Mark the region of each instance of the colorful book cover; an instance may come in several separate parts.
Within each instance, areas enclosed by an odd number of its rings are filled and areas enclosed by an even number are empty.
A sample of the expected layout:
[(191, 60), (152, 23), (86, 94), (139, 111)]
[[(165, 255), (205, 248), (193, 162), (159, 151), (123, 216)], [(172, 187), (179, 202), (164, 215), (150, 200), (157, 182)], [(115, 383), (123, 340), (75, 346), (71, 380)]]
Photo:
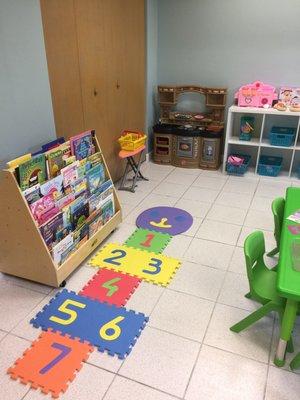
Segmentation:
[(63, 155), (62, 150), (58, 149), (55, 149), (48, 153), (47, 154), (48, 166), (49, 174), (49, 178), (51, 178), (55, 177), (59, 175), (60, 171), (64, 166)]
[(60, 264), (61, 262), (62, 254), (73, 245), (73, 236), (71, 232), (69, 235), (68, 235), (62, 240), (56, 244), (52, 247), (52, 253), (53, 259), (56, 264)]
[(75, 162), (61, 169), (61, 174), (63, 178), (63, 183), (64, 187), (67, 187), (78, 178), (78, 161), (75, 161)]
[(72, 155), (75, 155), (76, 159), (79, 160), (83, 159), (91, 155), (93, 151), (94, 145), (93, 147), (93, 142), (92, 131), (87, 131), (80, 134), (70, 138), (71, 151)]
[(61, 257), (60, 264), (61, 264), (65, 261), (66, 261), (67, 258), (71, 256), (70, 255), (76, 250), (74, 243), (72, 245), (67, 248), (67, 249), (62, 252)]
[(35, 202), (30, 205), (30, 208), (33, 216), (37, 222), (42, 223), (41, 221), (42, 219), (42, 215), (46, 213), (52, 209), (55, 208), (55, 203), (52, 195), (46, 195), (48, 196), (44, 196)]
[(72, 214), (71, 215), (72, 226), (73, 230), (75, 230), (81, 227), (86, 221), (89, 216), (89, 206), (87, 202), (86, 204), (84, 204), (79, 208)]
[(74, 156), (71, 156), (64, 158), (64, 166), (67, 166), (75, 162), (76, 161), (76, 157)]
[(43, 224), (49, 220), (58, 213), (59, 213), (60, 210), (56, 207), (54, 207), (42, 214), (38, 222), (40, 226), (42, 224)]
[(102, 210), (98, 210), (91, 216), (92, 218), (88, 220), (89, 232), (89, 237), (93, 236), (100, 228), (103, 224), (102, 215)]
[(63, 155), (63, 159), (64, 161), (69, 158), (70, 158), (72, 154), (71, 153), (71, 147), (69, 142), (65, 142), (64, 144), (60, 146), (60, 148), (62, 151)]
[(18, 171), (19, 175), (19, 182), (22, 191), (39, 183), (43, 183), (46, 179), (47, 175), (46, 170), (46, 159), (44, 154), (41, 154), (30, 159), (19, 165)]
[(7, 167), (10, 168), (17, 168), (20, 164), (25, 162), (31, 159), (32, 157), (31, 153), (27, 153), (29, 154), (26, 154), (10, 161), (8, 162), (7, 163)]
[(81, 195), (72, 202), (69, 206), (71, 214), (74, 214), (82, 205), (86, 203), (86, 200), (84, 195)]
[(65, 141), (64, 137), (60, 137), (56, 139), (43, 145), (42, 146), (42, 151), (45, 152), (46, 152), (50, 150), (59, 146), (65, 142)]
[(88, 157), (88, 162), (89, 160), (92, 166), (93, 167), (98, 164), (103, 162), (101, 153), (99, 152), (97, 152)]
[(29, 205), (35, 202), (41, 198), (42, 196), (40, 190), (40, 185), (39, 183), (23, 191), (23, 195)]
[(85, 193), (87, 190), (87, 181), (85, 177), (80, 177), (82, 178), (79, 178), (75, 181), (71, 183), (71, 187), (73, 194), (74, 192), (75, 198)]
[(89, 170), (86, 173), (87, 182), (90, 195), (91, 195), (97, 191), (97, 190), (100, 186), (105, 180), (105, 174), (103, 166), (103, 164), (97, 164), (97, 165), (93, 167)]
[(103, 225), (106, 223), (114, 216), (115, 212), (114, 202), (113, 195), (112, 197), (108, 199), (109, 200), (105, 202), (102, 207), (102, 219)]
[(57, 232), (62, 231), (63, 229), (63, 220), (62, 213), (60, 212), (44, 224), (40, 226), (40, 231), (45, 242), (47, 246), (50, 250), (57, 240)]
[(55, 203), (56, 205), (60, 210), (67, 206), (68, 204), (72, 203), (75, 199), (75, 195), (72, 193), (70, 193), (58, 199), (55, 199)]
[(62, 175), (59, 175), (54, 178), (48, 181), (47, 181), (41, 185), (40, 189), (43, 196), (51, 194), (55, 200), (61, 198), (63, 195), (63, 179)]
[(88, 201), (89, 203), (90, 213), (98, 209), (100, 209), (101, 206), (105, 201), (107, 197), (113, 194), (113, 190), (112, 188), (108, 188), (105, 192), (102, 192), (98, 191), (90, 197)]

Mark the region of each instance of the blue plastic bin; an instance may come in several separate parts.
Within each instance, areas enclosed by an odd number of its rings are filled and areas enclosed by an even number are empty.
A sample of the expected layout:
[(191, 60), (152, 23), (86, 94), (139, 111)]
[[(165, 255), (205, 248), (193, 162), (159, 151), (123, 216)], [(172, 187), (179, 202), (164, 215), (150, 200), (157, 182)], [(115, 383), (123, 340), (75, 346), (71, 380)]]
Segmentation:
[(276, 177), (280, 173), (282, 165), (282, 162), (283, 158), (281, 157), (277, 157), (271, 156), (261, 155), (259, 159), (258, 168), (258, 173), (259, 175)]
[(226, 170), (228, 174), (233, 175), (237, 175), (241, 176), (244, 175), (248, 168), (250, 163), (251, 157), (250, 155), (233, 153), (235, 154), (231, 154), (228, 156), (235, 156), (244, 158), (244, 160), (243, 164), (237, 166), (235, 165), (229, 164), (227, 161), (226, 166)]
[(270, 144), (276, 146), (280, 146), (289, 147), (293, 145), (295, 140), (296, 128), (289, 127), (285, 127), (273, 126), (269, 134)]

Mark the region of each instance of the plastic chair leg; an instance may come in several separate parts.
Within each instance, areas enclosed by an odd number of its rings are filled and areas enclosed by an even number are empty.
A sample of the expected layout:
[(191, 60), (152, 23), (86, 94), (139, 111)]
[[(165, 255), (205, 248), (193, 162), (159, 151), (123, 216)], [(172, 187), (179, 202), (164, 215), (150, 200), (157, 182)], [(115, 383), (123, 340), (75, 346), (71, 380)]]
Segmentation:
[(251, 299), (251, 297), (252, 297), (250, 292), (249, 292), (246, 294), (245, 295), (246, 298)]
[(279, 251), (278, 247), (275, 248), (271, 251), (268, 253), (267, 254), (268, 257), (271, 257), (277, 254)]
[(269, 302), (239, 322), (231, 327), (230, 326), (230, 330), (237, 333), (247, 328), (262, 318), (269, 313), (273, 311), (277, 311), (278, 309), (278, 305), (272, 302)]
[(298, 353), (291, 362), (290, 364), (290, 368), (293, 370), (298, 369), (300, 368), (300, 353)]
[(292, 336), (288, 342), (287, 341), (287, 346), (286, 351), (290, 353), (293, 353), (294, 352), (294, 348)]

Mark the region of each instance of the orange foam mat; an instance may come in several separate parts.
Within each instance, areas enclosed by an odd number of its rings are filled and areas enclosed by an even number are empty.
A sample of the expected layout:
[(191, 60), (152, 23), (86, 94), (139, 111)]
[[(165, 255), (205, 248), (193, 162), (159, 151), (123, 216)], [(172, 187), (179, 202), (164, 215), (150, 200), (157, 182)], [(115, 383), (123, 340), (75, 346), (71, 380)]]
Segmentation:
[(36, 389), (40, 388), (42, 392), (46, 394), (51, 393), (53, 398), (57, 398), (61, 393), (66, 391), (68, 387), (68, 383), (74, 379), (77, 371), (81, 369), (83, 361), (86, 361), (90, 353), (94, 348), (86, 342), (81, 342), (77, 339), (73, 339), (66, 335), (63, 336), (50, 330), (42, 333), (37, 340), (32, 343), (31, 347), (24, 352), (22, 357), (17, 360), (14, 365), (8, 369), (7, 373), (15, 380), (19, 378), (23, 384), (29, 383), (32, 388)]

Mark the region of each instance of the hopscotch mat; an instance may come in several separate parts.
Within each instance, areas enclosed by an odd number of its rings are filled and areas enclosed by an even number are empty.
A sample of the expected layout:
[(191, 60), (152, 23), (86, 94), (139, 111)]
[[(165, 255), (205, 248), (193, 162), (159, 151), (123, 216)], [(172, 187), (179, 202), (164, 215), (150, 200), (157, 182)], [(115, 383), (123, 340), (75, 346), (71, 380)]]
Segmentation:
[(148, 282), (164, 286), (168, 285), (181, 264), (179, 260), (164, 255), (146, 251), (114, 243), (110, 243), (105, 246), (90, 260), (89, 264), (96, 267), (103, 267), (126, 273), (132, 276), (135, 276)]

